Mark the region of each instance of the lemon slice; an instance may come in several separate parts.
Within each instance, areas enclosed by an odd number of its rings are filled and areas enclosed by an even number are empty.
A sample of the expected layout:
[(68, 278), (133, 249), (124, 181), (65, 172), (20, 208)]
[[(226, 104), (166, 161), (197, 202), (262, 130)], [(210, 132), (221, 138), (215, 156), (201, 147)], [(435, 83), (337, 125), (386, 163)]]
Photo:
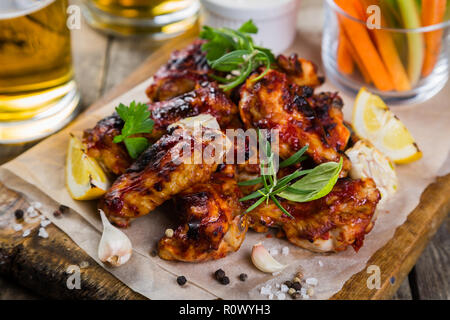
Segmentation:
[(66, 186), (72, 198), (76, 200), (90, 200), (99, 198), (105, 193), (109, 185), (107, 177), (95, 159), (88, 156), (85, 151), (82, 142), (74, 136), (72, 136), (69, 143), (66, 164)]
[(352, 125), (359, 136), (368, 140), (381, 152), (387, 156), (396, 163), (401, 164), (409, 163), (417, 160), (421, 158), (422, 154), (409, 131), (405, 126), (389, 109), (380, 97), (370, 93), (363, 87), (358, 94), (355, 103), (353, 111)]
[(386, 199), (397, 191), (398, 187), (398, 181), (394, 165), (391, 161), (366, 140), (362, 139), (357, 142), (354, 146), (345, 152), (352, 164), (352, 167), (350, 173), (350, 177), (354, 179), (372, 178), (380, 192), (382, 200)]

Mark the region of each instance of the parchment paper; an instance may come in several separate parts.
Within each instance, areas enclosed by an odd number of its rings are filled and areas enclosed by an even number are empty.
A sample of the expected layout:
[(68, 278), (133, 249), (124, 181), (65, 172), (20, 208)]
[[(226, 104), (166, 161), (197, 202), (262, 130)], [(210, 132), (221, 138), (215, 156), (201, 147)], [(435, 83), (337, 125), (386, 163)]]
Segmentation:
[[(219, 297), (225, 299), (262, 299), (267, 297), (259, 295), (260, 288), (267, 283), (280, 282), (289, 278), (301, 267), (306, 277), (318, 278), (315, 299), (326, 299), (341, 289), (346, 280), (364, 268), (367, 260), (393, 236), (395, 229), (405, 221), (409, 213), (417, 206), (421, 194), (427, 185), (433, 182), (438, 173), (442, 175), (450, 172), (450, 162), (445, 163), (450, 149), (450, 107), (450, 92), (448, 84), (439, 95), (425, 103), (413, 106), (398, 106), (392, 109), (411, 131), (424, 155), (422, 159), (412, 164), (397, 167), (400, 184), (399, 191), (380, 210), (378, 219), (372, 232), (367, 236), (363, 247), (356, 254), (352, 248), (337, 254), (315, 254), (291, 245), (286, 241), (249, 231), (244, 243), (239, 251), (217, 261), (197, 264), (164, 261), (157, 257), (151, 257), (150, 253), (167, 227), (175, 227), (171, 222), (170, 213), (162, 207), (147, 216), (135, 220), (130, 228), (125, 231), (133, 243), (134, 251), (131, 261), (119, 268), (105, 268), (134, 290), (152, 299), (211, 299)], [(76, 201), (71, 199), (64, 186), (64, 162), (70, 132), (80, 136), (83, 129), (94, 126), (97, 121), (113, 112), (114, 108), (119, 102), (127, 103), (133, 100), (146, 100), (144, 93), (148, 80), (121, 97), (99, 109), (82, 116), (68, 128), (42, 142), (19, 157), (0, 168), (0, 180), (10, 188), (23, 193), (33, 201), (40, 201), (43, 205), (41, 212), (66, 233), (83, 249), (97, 261), (97, 248), (100, 237), (101, 223), (95, 209), (97, 203)], [(279, 254), (276, 258), (289, 267), (279, 276), (261, 273), (252, 266), (250, 258), (251, 247), (261, 240), (267, 248), (289, 247), (290, 253), (286, 256)], [(305, 28), (299, 35), (293, 50), (301, 56), (319, 62), (320, 28)], [(212, 274), (219, 268), (224, 269), (231, 280), (230, 286), (223, 286), (213, 279)], [(52, 213), (60, 203), (71, 207), (71, 213), (55, 219)], [(345, 104), (344, 111), (346, 119), (350, 120), (353, 98), (342, 93)], [(317, 15), (303, 16), (305, 26), (318, 24)], [(178, 275), (185, 275), (189, 283), (180, 289), (175, 280)], [(238, 275), (243, 272), (249, 275), (247, 282), (238, 281)], [(329, 82), (320, 89), (326, 91), (336, 91)]]

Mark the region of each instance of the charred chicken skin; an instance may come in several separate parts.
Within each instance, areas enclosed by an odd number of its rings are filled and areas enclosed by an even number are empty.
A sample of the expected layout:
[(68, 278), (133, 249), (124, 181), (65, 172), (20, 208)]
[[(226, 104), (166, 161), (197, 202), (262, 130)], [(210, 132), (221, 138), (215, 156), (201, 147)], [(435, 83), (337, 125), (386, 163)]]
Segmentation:
[(300, 86), (308, 86), (314, 88), (321, 85), (324, 81), (323, 77), (318, 76), (317, 70), (317, 66), (312, 62), (306, 59), (298, 58), (297, 54), (292, 54), (291, 56), (287, 57), (283, 55), (279, 55), (277, 58), (277, 64), (280, 70), (285, 73), (290, 81)]
[(294, 83), (290, 82), (286, 74), (275, 70), (270, 70), (261, 80), (256, 82), (252, 81), (256, 74), (250, 77), (241, 88), (239, 107), (241, 118), (246, 128), (275, 129), (279, 131), (279, 141), (280, 157), (284, 159), (288, 158), (303, 147), (309, 145), (307, 153), (317, 164), (333, 161), (339, 163), (340, 157), (344, 158), (342, 176), (346, 175), (351, 166), (350, 161), (342, 152), (347, 144), (350, 134), (343, 122), (342, 112), (336, 103), (327, 104), (339, 98), (333, 97), (328, 99), (320, 98), (321, 104), (312, 105), (318, 98), (314, 97), (311, 88), (298, 86)]
[[(228, 141), (222, 132), (214, 129), (203, 128), (202, 140), (198, 141), (199, 137), (192, 130), (176, 126), (170, 134), (166, 134), (144, 152), (138, 159), (123, 175), (119, 176), (101, 200), (99, 205), (111, 222), (121, 227), (127, 227), (130, 220), (147, 214), (167, 200), (195, 184), (207, 182), (216, 170), (218, 165), (214, 160), (209, 163), (201, 162), (197, 164), (195, 146), (200, 146), (202, 155), (206, 153), (205, 149), (215, 144), (214, 138), (206, 139), (204, 137), (222, 137), (222, 141)], [(223, 146), (223, 151), (217, 147), (212, 149), (218, 152), (225, 152), (227, 146)]]
[(164, 236), (159, 242), (159, 256), (166, 260), (175, 260), (187, 262), (198, 262), (223, 258), (228, 254), (239, 249), (245, 237), (248, 228), (247, 216), (243, 215), (240, 200), (241, 194), (236, 182), (235, 166), (230, 165), (219, 165), (217, 172), (213, 174), (211, 180), (204, 184), (198, 184), (184, 191), (175, 198), (176, 207), (183, 223), (175, 231), (172, 237)]
[(206, 54), (200, 49), (204, 41), (198, 40), (182, 50), (178, 50), (173, 52), (168, 62), (159, 69), (154, 76), (152, 84), (147, 88), (146, 93), (151, 102), (162, 101), (170, 99), (193, 90), (197, 84), (208, 80), (208, 75), (211, 71), (206, 60)]
[(373, 219), (377, 203), (380, 199), (380, 194), (372, 179), (356, 180), (345, 178), (340, 179), (328, 195), (320, 199), (304, 203), (291, 202), (280, 198), (280, 202), (287, 211), (292, 215), (293, 219), (287, 216), (272, 202), (261, 205), (249, 213), (250, 227), (258, 232), (267, 232), (270, 227), (279, 228), (289, 241), (297, 246), (318, 252), (331, 252), (344, 251), (350, 244), (356, 251), (362, 246), (365, 235), (373, 229)]
[[(151, 112), (151, 117), (154, 122), (154, 127), (151, 133), (141, 135), (154, 142), (167, 132), (167, 127), (172, 124), (184, 118), (196, 116), (200, 114), (210, 114), (214, 116), (221, 127), (225, 127), (237, 118), (238, 110), (231, 100), (213, 83), (206, 83), (197, 86), (195, 90), (169, 100), (149, 104), (148, 108)], [(98, 160), (106, 170), (116, 175), (122, 174), (132, 164), (132, 160), (127, 151), (123, 143), (117, 144), (113, 142), (114, 137), (120, 134), (124, 123), (117, 113), (99, 121), (95, 127), (84, 132), (83, 140), (87, 148), (87, 153)]]

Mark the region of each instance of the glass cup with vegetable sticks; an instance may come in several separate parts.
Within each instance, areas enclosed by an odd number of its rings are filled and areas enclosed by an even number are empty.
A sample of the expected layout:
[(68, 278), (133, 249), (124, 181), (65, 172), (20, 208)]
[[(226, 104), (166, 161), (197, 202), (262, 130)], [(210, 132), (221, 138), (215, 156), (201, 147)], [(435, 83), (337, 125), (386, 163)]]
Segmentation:
[(77, 111), (79, 96), (76, 84), (73, 78), (71, 52), (70, 31), (66, 25), (67, 17), (66, 10), (68, 5), (67, 0), (1, 0), (0, 5), (0, 144), (13, 144), (36, 140), (52, 133), (64, 126), (73, 118)]
[(132, 36), (145, 35), (157, 40), (164, 39), (176, 36), (195, 26), (198, 19), (200, 4), (198, 0), (83, 0), (84, 9), (83, 12), (86, 19), (90, 25), (99, 30), (118, 36)]
[(418, 102), (426, 100), (438, 93), (445, 85), (448, 79), (449, 61), (449, 52), (450, 0), (326, 0), (325, 7), (326, 14), (322, 48), (322, 56), (327, 76), (340, 87), (354, 93), (364, 86), (381, 97), (390, 104), (410, 102)]

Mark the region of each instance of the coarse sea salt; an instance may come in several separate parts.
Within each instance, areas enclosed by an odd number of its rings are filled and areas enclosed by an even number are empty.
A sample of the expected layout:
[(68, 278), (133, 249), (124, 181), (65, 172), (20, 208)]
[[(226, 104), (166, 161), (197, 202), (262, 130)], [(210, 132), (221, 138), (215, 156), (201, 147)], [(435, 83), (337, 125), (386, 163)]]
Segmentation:
[(41, 223), (40, 223), (43, 228), (44, 226), (44, 228), (50, 224), (51, 224), (51, 221), (47, 219), (43, 220), (42, 219)]
[(14, 231), (19, 231), (23, 229), (23, 226), (20, 224), (14, 224), (13, 227)]
[(274, 296), (272, 293), (269, 295), (269, 299), (272, 300)]
[(36, 209), (40, 209), (42, 206), (43, 205), (39, 202), (34, 202), (30, 205)]
[(285, 300), (286, 296), (285, 293), (277, 293), (276, 295), (278, 300)]
[(46, 230), (42, 227), (39, 230), (38, 236), (39, 236), (43, 238), (48, 238), (48, 234)]
[(260, 293), (262, 295), (270, 295), (271, 293), (271, 286), (263, 286), (262, 288), (261, 286)]
[(308, 278), (305, 280), (306, 284), (310, 285), (315, 286), (318, 284), (318, 280), (315, 278)]
[(323, 262), (319, 260), (318, 263), (320, 267), (323, 267)]
[(37, 211), (33, 208), (35, 207), (29, 207), (26, 212), (27, 212), (28, 216), (31, 218), (37, 217), (39, 215)]
[(271, 248), (270, 250), (269, 248), (269, 253), (273, 256), (274, 256), (278, 255), (279, 251), (279, 250), (275, 248)]
[(22, 236), (25, 237), (29, 236), (31, 231), (29, 229), (24, 231)]
[(281, 292), (285, 293), (288, 292), (289, 288), (287, 285), (283, 284), (281, 286)]
[(282, 254), (286, 256), (287, 255), (289, 254), (289, 248), (287, 247), (283, 247), (282, 250)]

